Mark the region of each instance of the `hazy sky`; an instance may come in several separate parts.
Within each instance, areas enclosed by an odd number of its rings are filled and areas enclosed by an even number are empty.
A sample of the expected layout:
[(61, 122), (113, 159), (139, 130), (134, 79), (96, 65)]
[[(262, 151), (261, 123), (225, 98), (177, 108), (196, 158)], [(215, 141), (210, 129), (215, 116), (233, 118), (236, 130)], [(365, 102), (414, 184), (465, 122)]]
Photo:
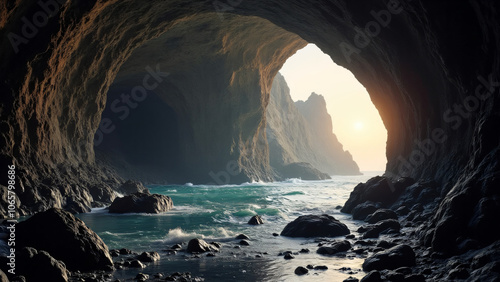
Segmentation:
[(347, 69), (335, 64), (329, 56), (325, 54), (314, 44), (309, 44), (286, 61), (280, 72), (285, 78), (290, 89), (293, 101), (306, 100), (313, 91), (324, 96), (327, 103), (328, 111), (332, 117), (333, 131), (346, 150), (350, 152), (362, 171), (384, 171), (386, 163), (385, 151), (386, 147), (387, 133), (381, 119), (366, 90)]

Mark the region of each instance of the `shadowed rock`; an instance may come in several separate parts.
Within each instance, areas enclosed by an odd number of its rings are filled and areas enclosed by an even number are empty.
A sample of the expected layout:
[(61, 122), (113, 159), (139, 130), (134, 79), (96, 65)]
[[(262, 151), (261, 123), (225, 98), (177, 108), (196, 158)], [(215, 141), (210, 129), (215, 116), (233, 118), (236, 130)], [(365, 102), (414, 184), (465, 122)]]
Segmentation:
[(149, 191), (141, 182), (132, 180), (128, 180), (122, 184), (117, 190), (120, 193), (127, 195), (133, 194), (138, 192), (140, 193), (144, 193), (149, 194)]
[(380, 209), (375, 212), (367, 217), (366, 217), (365, 221), (369, 223), (374, 224), (383, 220), (392, 219), (397, 220), (398, 218), (397, 214), (393, 211), (388, 209)]
[(252, 217), (248, 222), (248, 224), (253, 225), (259, 225), (264, 224), (264, 222), (262, 218), (258, 215), (256, 215)]
[(58, 209), (53, 208), (45, 212), (39, 213), (24, 221), (17, 224), (16, 228), (17, 242), (18, 246), (34, 247), (38, 250), (46, 251), (57, 260), (63, 261), (67, 268), (73, 271), (78, 270), (82, 271), (103, 270), (108, 270), (112, 269), (113, 263), (107, 247), (98, 235), (87, 227), (85, 223), (68, 212)]
[(385, 251), (379, 252), (371, 256), (366, 259), (362, 266), (364, 271), (381, 270), (387, 269), (391, 270), (406, 266), (410, 267), (415, 265), (415, 254), (413, 250), (410, 246), (406, 245), (399, 245)]
[(287, 224), (281, 233), (282, 236), (293, 237), (333, 237), (345, 235), (349, 234), (350, 232), (346, 225), (335, 219), (334, 217), (325, 214), (323, 215), (309, 215), (301, 216), (291, 222)]
[(215, 251), (219, 251), (219, 248), (211, 244), (209, 244), (203, 240), (201, 239), (197, 239), (197, 238), (189, 241), (186, 251), (189, 253), (201, 253)]
[(140, 193), (138, 192), (124, 197), (115, 199), (109, 208), (109, 213), (151, 213), (155, 214), (168, 211), (173, 207), (173, 203), (170, 197), (165, 195)]
[(349, 241), (343, 240), (345, 241), (336, 242), (329, 246), (324, 246), (320, 247), (317, 251), (318, 254), (328, 255), (332, 255), (336, 254), (340, 252), (345, 252), (351, 249), (351, 245)]

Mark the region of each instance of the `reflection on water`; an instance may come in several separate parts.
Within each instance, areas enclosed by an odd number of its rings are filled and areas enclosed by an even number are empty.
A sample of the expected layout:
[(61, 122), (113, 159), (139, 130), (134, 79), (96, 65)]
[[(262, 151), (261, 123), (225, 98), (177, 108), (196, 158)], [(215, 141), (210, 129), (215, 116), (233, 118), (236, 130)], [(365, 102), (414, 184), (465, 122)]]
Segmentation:
[[(341, 214), (337, 208), (345, 202), (355, 185), (373, 176), (372, 174), (360, 176), (341, 176), (325, 181), (303, 181), (297, 180), (275, 183), (257, 183), (218, 187), (189, 185), (183, 186), (158, 186), (150, 187), (151, 192), (171, 196), (175, 206), (173, 210), (159, 215), (128, 214), (122, 215), (109, 214), (103, 209), (96, 209), (91, 213), (78, 215), (81, 219), (103, 239), (110, 249), (127, 248), (137, 252), (157, 250), (161, 256), (161, 261), (142, 270), (130, 269), (114, 271), (115, 277), (119, 279), (133, 278), (140, 272), (152, 275), (157, 273), (190, 272), (195, 276), (203, 277), (208, 281), (293, 281), (297, 280), (318, 281), (342, 281), (350, 276), (361, 278), (365, 274), (360, 270), (363, 258), (350, 253), (345, 257), (332, 257), (315, 254), (319, 244), (314, 239), (275, 237), (271, 233), (280, 233), (286, 224), (301, 215), (327, 213), (345, 223), (354, 234), (361, 222), (353, 221), (349, 215)], [(201, 256), (197, 259), (183, 252), (168, 256), (164, 250), (177, 243), (186, 242), (195, 237), (222, 243), (221, 252), (212, 257)], [(302, 278), (294, 274), (295, 267), (310, 265), (327, 265), (329, 270), (312, 270)], [(239, 249), (234, 248), (239, 241), (232, 238), (241, 233), (247, 234), (251, 238), (249, 246), (243, 246)], [(259, 214), (265, 219), (265, 225), (251, 226), (246, 223), (253, 214)], [(303, 248), (310, 249), (310, 253), (302, 253), (295, 255), (295, 259), (285, 260), (279, 253), (285, 251), (299, 252)]]

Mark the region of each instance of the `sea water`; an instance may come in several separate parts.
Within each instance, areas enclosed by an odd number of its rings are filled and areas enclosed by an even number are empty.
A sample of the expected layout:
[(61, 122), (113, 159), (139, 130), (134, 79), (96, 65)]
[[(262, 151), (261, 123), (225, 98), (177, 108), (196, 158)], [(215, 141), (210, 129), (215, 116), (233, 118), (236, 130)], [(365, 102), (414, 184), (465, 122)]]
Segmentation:
[[(174, 272), (190, 272), (195, 276), (203, 277), (207, 281), (342, 281), (350, 276), (361, 278), (365, 275), (361, 269), (364, 258), (352, 254), (346, 257), (326, 256), (317, 254), (318, 242), (313, 238), (290, 238), (271, 235), (281, 232), (286, 224), (302, 215), (319, 214), (329, 214), (347, 225), (353, 234), (363, 222), (352, 220), (350, 215), (341, 213), (338, 208), (346, 202), (355, 185), (381, 173), (366, 172), (359, 176), (333, 176), (332, 180), (316, 181), (303, 181), (299, 179), (290, 179), (282, 182), (264, 183), (246, 183), (239, 185), (214, 186), (185, 184), (177, 185), (148, 186), (151, 192), (170, 196), (174, 203), (174, 208), (168, 212), (160, 214), (109, 214), (105, 208), (94, 209), (91, 213), (78, 215), (82, 220), (103, 239), (110, 249), (127, 248), (139, 253), (145, 251), (156, 251), (161, 255), (161, 261), (149, 265), (143, 270), (132, 269), (118, 270), (114, 272), (114, 278), (125, 279), (133, 278), (139, 272), (153, 275), (157, 273), (170, 274)], [(222, 242), (222, 250), (213, 257), (202, 255), (198, 258), (184, 252), (169, 256), (165, 250), (178, 243), (185, 243), (194, 238), (201, 238), (208, 242)], [(329, 270), (310, 270), (308, 274), (300, 277), (294, 274), (295, 267), (309, 265), (326, 265)], [(310, 253), (295, 255), (295, 259), (287, 260), (277, 254), (286, 251), (298, 252), (302, 249), (309, 249)], [(242, 233), (250, 237), (250, 246), (235, 247), (240, 241), (233, 238)], [(265, 223), (257, 226), (247, 225), (248, 219), (257, 214), (261, 216)]]

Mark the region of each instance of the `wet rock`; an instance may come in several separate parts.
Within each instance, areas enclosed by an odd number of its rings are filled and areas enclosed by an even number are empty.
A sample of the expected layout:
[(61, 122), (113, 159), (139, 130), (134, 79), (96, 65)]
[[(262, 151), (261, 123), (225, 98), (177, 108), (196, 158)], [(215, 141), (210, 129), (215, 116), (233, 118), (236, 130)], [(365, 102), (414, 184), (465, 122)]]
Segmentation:
[(264, 224), (263, 220), (262, 219), (259, 215), (257, 215), (253, 216), (249, 221), (248, 224), (253, 225), (257, 225)]
[(180, 244), (176, 244), (172, 246), (171, 249), (174, 250), (178, 250), (182, 249), (182, 246)]
[(109, 213), (150, 213), (155, 214), (165, 212), (169, 210), (173, 207), (173, 203), (170, 197), (164, 195), (144, 193), (139, 192), (120, 198), (115, 199), (109, 208)]
[(120, 255), (123, 255), (132, 254), (132, 251), (128, 249), (124, 248), (123, 248), (119, 250)]
[(392, 270), (400, 267), (409, 266), (414, 266), (416, 262), (415, 259), (415, 254), (413, 250), (410, 246), (406, 245), (399, 245), (392, 248), (375, 254), (367, 258), (363, 264), (363, 271), (382, 270), (387, 269)]
[(395, 210), (396, 214), (400, 216), (404, 216), (408, 214), (410, 211), (410, 209), (406, 206), (401, 206)]
[(335, 219), (334, 217), (325, 214), (323, 215), (309, 215), (301, 216), (291, 222), (287, 224), (281, 233), (282, 236), (293, 237), (333, 237), (345, 235), (349, 234), (350, 232), (346, 225)]
[(328, 267), (324, 265), (320, 265), (318, 266), (314, 266), (314, 270), (327, 270), (328, 268)]
[(78, 219), (68, 212), (54, 208), (35, 215), (25, 221), (19, 223), (16, 227), (16, 243), (18, 247), (27, 246), (46, 251), (55, 259), (63, 261), (67, 268), (72, 271), (79, 270), (83, 271), (102, 270), (112, 270), (113, 263), (107, 247), (98, 235), (87, 227), (84, 222)]
[(189, 241), (186, 251), (189, 253), (201, 253), (213, 251), (218, 251), (219, 249), (217, 247), (207, 243), (204, 240), (195, 238)]
[(398, 273), (400, 273), (404, 275), (408, 275), (412, 273), (412, 269), (409, 267), (401, 267), (394, 270), (394, 271)]
[(210, 244), (214, 246), (219, 249), (222, 247), (222, 244), (218, 242), (211, 242)]
[(296, 268), (294, 272), (297, 275), (304, 275), (308, 273), (309, 272), (308, 269), (301, 266), (300, 266)]
[(280, 236), (278, 235), (280, 234), (276, 233), (271, 234), (275, 237)]
[(390, 243), (384, 240), (381, 240), (376, 246), (376, 247), (385, 248), (383, 249), (388, 249), (395, 246), (397, 244), (393, 243)]
[(17, 252), (17, 257), (16, 274), (24, 276), (29, 281), (39, 281), (41, 278), (45, 281), (52, 281), (57, 282), (62, 281), (67, 282), (69, 274), (64, 263), (63, 262), (52, 257), (48, 252), (41, 250), (37, 250), (30, 247), (24, 247)]
[(314, 266), (310, 264), (305, 267), (308, 269), (314, 269)]
[(131, 260), (127, 266), (131, 268), (144, 268), (147, 266), (141, 262), (142, 261), (136, 260)]
[(238, 243), (241, 245), (244, 246), (248, 246), (251, 244), (246, 240), (242, 240)]
[(284, 259), (288, 260), (296, 258), (290, 253), (288, 253), (284, 255)]
[(99, 185), (93, 185), (88, 188), (89, 192), (92, 197), (94, 202), (93, 203), (94, 206), (105, 206), (105, 205), (110, 203), (116, 198), (116, 194), (111, 187), (107, 186), (109, 185), (97, 184)]
[(140, 273), (136, 275), (135, 280), (140, 281), (145, 281), (149, 279), (149, 275), (147, 274)]
[(217, 256), (213, 253), (209, 253), (205, 256), (208, 257), (214, 257)]
[(398, 218), (397, 214), (393, 211), (388, 209), (378, 209), (378, 210), (366, 217), (365, 221), (371, 224), (374, 224), (379, 222), (383, 220), (389, 219), (393, 219), (397, 220)]
[(365, 220), (365, 218), (369, 215), (373, 213), (380, 208), (380, 204), (369, 201), (359, 204), (352, 209), (352, 216), (354, 220)]
[(328, 255), (332, 255), (336, 254), (340, 252), (344, 252), (348, 251), (351, 247), (351, 244), (349, 243), (350, 242), (345, 240), (343, 241), (342, 241), (334, 243), (330, 246), (326, 246), (320, 247), (317, 251), (318, 254)]
[(357, 282), (360, 280), (356, 278), (355, 278), (351, 276), (349, 277), (348, 278), (343, 280), (343, 282)]
[(160, 260), (160, 256), (159, 253), (153, 251), (151, 252), (143, 252), (137, 259), (142, 262), (153, 262), (158, 261)]
[(130, 195), (136, 193), (141, 193), (150, 194), (149, 190), (144, 186), (141, 182), (132, 180), (128, 180), (122, 184), (117, 190), (120, 193), (124, 195)]
[(372, 270), (365, 276), (361, 279), (361, 282), (381, 282), (384, 280), (382, 280), (380, 272), (376, 270)]
[(247, 235), (243, 234), (239, 234), (239, 235), (235, 237), (235, 239), (239, 239), (241, 240), (245, 239), (246, 240), (250, 239)]
[(308, 249), (302, 249), (298, 252), (303, 253), (308, 253), (311, 251)]
[(387, 207), (396, 201), (404, 190), (409, 186), (413, 184), (414, 180), (410, 178), (400, 178), (398, 181), (394, 182), (385, 177), (378, 176), (370, 179), (365, 183), (358, 184), (354, 189), (341, 211), (345, 213), (351, 213), (356, 206), (367, 201), (380, 202), (383, 207)]
[(399, 281), (404, 282), (405, 279), (405, 275), (403, 274), (392, 271), (388, 271), (385, 275), (386, 279), (390, 281), (399, 282)]
[[(392, 219), (388, 219), (379, 222), (373, 225), (370, 225), (364, 228), (364, 230), (360, 230), (364, 232), (363, 236), (363, 238), (377, 238), (383, 232), (391, 231), (395, 232), (399, 232), (400, 228), (401, 228), (400, 223), (396, 220)], [(359, 228), (358, 231), (360, 232)]]

